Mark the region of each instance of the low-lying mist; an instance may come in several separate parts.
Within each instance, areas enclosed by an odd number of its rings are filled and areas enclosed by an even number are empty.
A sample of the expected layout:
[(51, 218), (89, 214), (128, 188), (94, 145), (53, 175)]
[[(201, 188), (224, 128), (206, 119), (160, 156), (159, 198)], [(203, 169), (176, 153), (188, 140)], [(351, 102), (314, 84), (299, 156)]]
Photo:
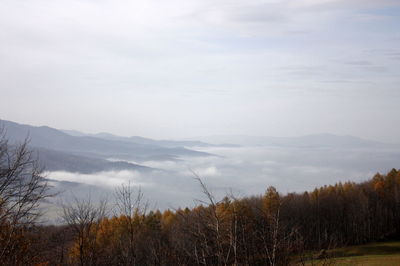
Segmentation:
[(388, 149), (299, 148), (261, 147), (230, 147), (196, 148), (219, 156), (201, 157), (190, 157), (172, 161), (151, 161), (141, 162), (141, 164), (155, 169), (147, 173), (125, 170), (100, 172), (93, 174), (72, 173), (59, 171), (46, 173), (47, 178), (51, 180), (55, 189), (62, 191), (58, 197), (66, 201), (72, 196), (84, 196), (89, 194), (95, 198), (107, 196), (112, 203), (112, 195), (116, 187), (128, 183), (142, 190), (151, 207), (160, 209), (193, 206), (204, 199), (198, 182), (193, 173), (197, 173), (218, 199), (231, 192), (236, 196), (246, 196), (263, 193), (268, 186), (275, 186), (281, 193), (299, 192), (328, 184), (333, 184), (337, 182), (353, 181), (358, 182), (368, 179), (377, 172), (386, 172), (392, 168), (398, 167), (400, 152)]

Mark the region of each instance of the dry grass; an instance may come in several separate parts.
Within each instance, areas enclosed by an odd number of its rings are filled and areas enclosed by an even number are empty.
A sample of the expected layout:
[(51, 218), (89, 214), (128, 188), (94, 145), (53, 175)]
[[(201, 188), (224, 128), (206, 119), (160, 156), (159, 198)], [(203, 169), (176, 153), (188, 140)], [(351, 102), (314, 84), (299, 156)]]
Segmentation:
[(400, 242), (396, 242), (379, 242), (356, 246), (352, 246), (341, 248), (336, 249), (329, 252), (329, 257), (333, 257), (333, 259), (323, 260), (309, 261), (306, 265), (343, 265), (348, 266), (352, 265), (375, 266), (400, 266)]

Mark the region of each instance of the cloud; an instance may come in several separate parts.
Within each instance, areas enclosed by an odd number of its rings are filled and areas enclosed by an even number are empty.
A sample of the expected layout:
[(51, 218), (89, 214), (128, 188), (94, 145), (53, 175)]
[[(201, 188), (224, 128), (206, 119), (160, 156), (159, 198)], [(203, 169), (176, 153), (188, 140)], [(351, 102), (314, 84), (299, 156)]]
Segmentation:
[(216, 166), (202, 167), (198, 167), (197, 165), (197, 167), (182, 171), (182, 174), (188, 176), (194, 177), (194, 173), (195, 174), (202, 178), (214, 177), (218, 177), (222, 175)]
[(348, 61), (344, 62), (344, 64), (358, 66), (369, 66), (373, 64), (369, 61), (365, 60), (356, 60), (354, 61)]
[(300, 192), (328, 184), (350, 181), (360, 182), (370, 178), (377, 172), (387, 172), (397, 164), (400, 153), (394, 150), (354, 149), (339, 149), (329, 148), (323, 149), (307, 148), (259, 147), (220, 148), (222, 147), (204, 148), (200, 150), (220, 155), (220, 157), (186, 158), (181, 162), (158, 162), (152, 161), (144, 162), (144, 165), (153, 166), (163, 170), (140, 174), (133, 171), (116, 171), (102, 172), (90, 175), (61, 172), (51, 172), (47, 174), (47, 178), (59, 181), (51, 181), (58, 190), (66, 191), (59, 196), (67, 200), (71, 195), (86, 196), (89, 192), (94, 196), (99, 197), (107, 194), (111, 199), (116, 187), (129, 182), (136, 188), (140, 187), (152, 207), (164, 209), (191, 206), (197, 204), (196, 200), (206, 200), (199, 185), (190, 169), (197, 173), (217, 199), (221, 199), (232, 191), (237, 196), (247, 196), (263, 194), (268, 186), (274, 186), (283, 193), (292, 192)]
[(125, 170), (123, 171), (112, 171), (100, 172), (93, 174), (87, 174), (75, 173), (60, 171), (46, 172), (45, 175), (47, 178), (51, 180), (72, 182), (81, 183), (89, 185), (108, 187), (115, 187), (129, 182), (135, 186), (147, 186), (151, 184), (140, 181), (141, 179), (141, 173), (135, 171), (131, 171)]
[(388, 72), (388, 69), (386, 67), (380, 66), (367, 66), (364, 68), (368, 71), (378, 73), (383, 73)]

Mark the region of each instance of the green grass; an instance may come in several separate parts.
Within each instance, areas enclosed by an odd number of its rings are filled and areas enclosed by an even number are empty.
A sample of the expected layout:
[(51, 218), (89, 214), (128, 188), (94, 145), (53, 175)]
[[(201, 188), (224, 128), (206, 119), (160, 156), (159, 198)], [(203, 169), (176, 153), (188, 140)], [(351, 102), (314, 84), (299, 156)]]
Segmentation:
[(365, 245), (353, 246), (335, 249), (328, 252), (329, 257), (333, 257), (333, 259), (325, 260), (309, 261), (308, 265), (357, 265), (374, 266), (372, 265), (381, 266), (400, 266), (400, 241), (393, 241), (391, 242), (378, 242), (366, 244)]

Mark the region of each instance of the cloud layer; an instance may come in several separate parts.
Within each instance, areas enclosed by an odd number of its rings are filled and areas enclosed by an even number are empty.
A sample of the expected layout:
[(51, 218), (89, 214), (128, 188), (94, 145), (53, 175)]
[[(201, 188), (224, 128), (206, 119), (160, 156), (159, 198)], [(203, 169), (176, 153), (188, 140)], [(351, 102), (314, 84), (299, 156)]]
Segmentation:
[[(241, 148), (206, 148), (205, 151), (220, 155), (220, 157), (186, 158), (182, 161), (173, 161), (159, 162), (152, 161), (144, 162), (146, 166), (156, 167), (160, 170), (144, 174), (129, 171), (111, 172), (102, 172), (91, 175), (61, 172), (51, 172), (47, 174), (47, 178), (59, 181), (55, 184), (56, 188), (66, 191), (60, 197), (68, 198), (73, 194), (83, 196), (91, 194), (96, 197), (107, 196), (112, 199), (116, 187), (129, 183), (136, 188), (141, 188), (151, 205), (157, 208), (175, 208), (195, 205), (197, 200), (205, 200), (200, 187), (192, 172), (196, 172), (219, 200), (228, 193), (232, 192), (237, 196), (256, 195), (264, 193), (267, 187), (273, 185), (283, 193), (311, 190), (319, 186), (349, 181), (359, 182), (369, 179), (378, 171), (384, 173), (395, 167), (400, 157), (400, 153), (394, 150), (313, 148), (239, 147)], [(76, 182), (83, 185), (66, 183), (64, 182)]]

